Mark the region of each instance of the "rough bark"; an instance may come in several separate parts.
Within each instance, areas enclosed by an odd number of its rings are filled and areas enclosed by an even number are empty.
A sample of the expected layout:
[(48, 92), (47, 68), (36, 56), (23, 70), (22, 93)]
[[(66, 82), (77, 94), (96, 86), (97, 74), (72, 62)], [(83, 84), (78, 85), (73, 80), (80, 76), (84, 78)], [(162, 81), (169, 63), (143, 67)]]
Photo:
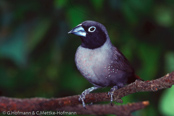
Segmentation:
[[(79, 95), (76, 95), (67, 97), (59, 98), (52, 98), (48, 99), (42, 98), (38, 98), (22, 99), (16, 98), (0, 97), (0, 112), (2, 113), (10, 111), (29, 112), (35, 111), (33, 112), (36, 113), (36, 111), (68, 111), (75, 112), (79, 114), (91, 114), (95, 115), (104, 114), (108, 114), (127, 115), (131, 115), (131, 112), (141, 109), (148, 105), (150, 103), (147, 101), (141, 102), (124, 105), (115, 105), (111, 106), (110, 104), (106, 105), (95, 105), (87, 106), (85, 110), (80, 104), (82, 103), (78, 101)], [(155, 92), (161, 89), (170, 88), (174, 83), (174, 72), (171, 73), (166, 75), (160, 78), (155, 80), (147, 81), (136, 80), (135, 82), (128, 85), (115, 91), (114, 94), (114, 100), (116, 100), (116, 102), (122, 102), (121, 98), (127, 95), (138, 92)], [(86, 96), (85, 103), (91, 103), (105, 101), (110, 101), (110, 96), (105, 92), (103, 93), (92, 93)]]

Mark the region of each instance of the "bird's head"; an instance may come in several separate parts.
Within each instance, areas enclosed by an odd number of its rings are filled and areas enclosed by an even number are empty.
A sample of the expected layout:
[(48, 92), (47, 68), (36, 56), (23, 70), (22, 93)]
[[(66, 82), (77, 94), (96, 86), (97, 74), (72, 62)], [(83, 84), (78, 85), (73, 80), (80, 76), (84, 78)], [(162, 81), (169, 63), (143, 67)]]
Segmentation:
[(86, 21), (82, 22), (82, 23), (78, 25), (70, 31), (67, 33), (78, 35), (76, 36), (80, 36), (80, 37), (82, 41), (82, 42), (81, 46), (86, 48), (93, 49), (101, 47), (106, 41), (108, 38), (109, 40), (108, 34), (106, 29), (102, 24), (95, 21)]

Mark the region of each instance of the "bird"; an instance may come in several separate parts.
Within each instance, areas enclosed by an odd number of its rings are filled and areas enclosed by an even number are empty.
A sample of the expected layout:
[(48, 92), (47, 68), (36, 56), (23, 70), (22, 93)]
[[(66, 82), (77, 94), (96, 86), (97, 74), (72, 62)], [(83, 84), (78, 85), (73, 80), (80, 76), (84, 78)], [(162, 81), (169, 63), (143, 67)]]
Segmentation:
[(97, 89), (105, 87), (111, 87), (110, 92), (109, 90), (108, 95), (110, 95), (111, 99), (111, 104), (113, 101), (113, 97), (114, 91), (125, 86), (125, 85), (133, 82), (137, 79), (141, 79), (135, 73), (134, 69), (124, 55), (120, 52), (118, 48), (114, 46), (111, 42), (107, 31), (104, 25), (98, 22), (90, 20), (86, 20), (78, 25), (70, 31), (69, 30), (68, 34), (73, 34), (79, 36), (81, 39), (81, 44), (77, 49), (75, 55), (75, 63), (77, 68), (83, 76), (85, 78), (94, 86), (87, 89), (86, 89), (82, 92), (79, 98), (79, 99), (82, 103), (83, 107), (86, 107), (84, 100), (85, 100), (85, 96), (91, 92)]

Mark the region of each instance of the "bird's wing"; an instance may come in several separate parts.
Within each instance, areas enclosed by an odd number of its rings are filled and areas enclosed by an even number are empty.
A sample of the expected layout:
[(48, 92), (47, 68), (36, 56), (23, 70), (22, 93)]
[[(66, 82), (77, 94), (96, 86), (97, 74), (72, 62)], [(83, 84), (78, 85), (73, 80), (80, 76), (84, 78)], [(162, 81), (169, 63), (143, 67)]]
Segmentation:
[(117, 48), (113, 46), (112, 48), (113, 50), (113, 58), (112, 56), (113, 61), (112, 65), (114, 69), (120, 70), (130, 73), (134, 73), (134, 70), (127, 59), (125, 57)]

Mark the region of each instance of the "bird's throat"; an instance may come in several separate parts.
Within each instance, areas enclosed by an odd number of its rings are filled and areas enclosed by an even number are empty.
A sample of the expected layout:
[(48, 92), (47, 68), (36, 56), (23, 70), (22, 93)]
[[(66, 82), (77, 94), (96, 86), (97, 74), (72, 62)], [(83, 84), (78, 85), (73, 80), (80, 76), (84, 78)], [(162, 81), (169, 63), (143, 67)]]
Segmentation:
[(95, 49), (100, 47), (103, 46), (106, 41), (106, 39), (104, 38), (100, 38), (88, 39), (85, 37), (80, 37), (82, 42), (81, 46), (85, 48), (91, 49)]

